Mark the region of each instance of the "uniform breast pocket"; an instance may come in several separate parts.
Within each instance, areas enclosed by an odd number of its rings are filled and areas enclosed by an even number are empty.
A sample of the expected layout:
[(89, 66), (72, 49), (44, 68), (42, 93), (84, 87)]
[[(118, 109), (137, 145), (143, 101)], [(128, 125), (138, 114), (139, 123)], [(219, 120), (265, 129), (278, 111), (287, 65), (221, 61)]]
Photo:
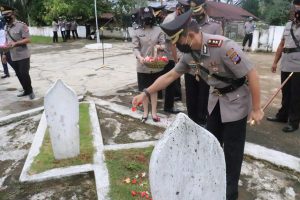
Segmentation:
[(290, 57), (290, 61), (298, 65), (300, 65), (300, 53), (298, 52), (296, 53), (292, 53)]

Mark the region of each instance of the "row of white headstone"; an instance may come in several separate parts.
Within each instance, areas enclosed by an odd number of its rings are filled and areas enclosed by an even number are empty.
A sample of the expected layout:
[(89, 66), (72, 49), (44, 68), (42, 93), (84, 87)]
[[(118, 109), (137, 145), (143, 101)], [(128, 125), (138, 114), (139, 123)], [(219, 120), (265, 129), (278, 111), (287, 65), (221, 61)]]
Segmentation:
[[(226, 199), (226, 177), (224, 153), (217, 140), (214, 136), (204, 129), (196, 124), (184, 114), (178, 114), (175, 120), (169, 128), (165, 131), (164, 135), (156, 145), (152, 154), (150, 163), (149, 172), (151, 191), (154, 200), (202, 200), (212, 199), (221, 200)], [(59, 79), (47, 93), (44, 100), (46, 116), (50, 134), (51, 142), (55, 158), (58, 159), (72, 158), (80, 154), (79, 143), (79, 105), (77, 95), (71, 88), (67, 86)]]

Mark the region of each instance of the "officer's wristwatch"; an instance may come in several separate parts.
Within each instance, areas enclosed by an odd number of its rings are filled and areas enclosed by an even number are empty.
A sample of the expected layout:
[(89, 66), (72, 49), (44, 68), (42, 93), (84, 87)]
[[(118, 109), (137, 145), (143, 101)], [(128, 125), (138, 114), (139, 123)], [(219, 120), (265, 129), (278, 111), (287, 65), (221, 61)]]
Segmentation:
[(144, 91), (142, 92), (144, 92), (150, 101), (151, 97), (149, 96), (151, 96), (149, 92), (148, 92), (146, 88), (142, 90)]

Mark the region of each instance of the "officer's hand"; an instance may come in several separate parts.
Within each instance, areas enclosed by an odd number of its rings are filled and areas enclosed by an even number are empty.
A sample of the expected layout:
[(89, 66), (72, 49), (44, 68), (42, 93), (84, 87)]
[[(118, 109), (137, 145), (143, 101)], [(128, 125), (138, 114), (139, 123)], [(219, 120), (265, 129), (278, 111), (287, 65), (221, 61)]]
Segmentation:
[(7, 62), (7, 60), (6, 55), (2, 55), (2, 59), (1, 57), (2, 61), (2, 63), (6, 64)]
[(278, 64), (273, 64), (271, 68), (272, 73), (276, 73), (277, 65)]
[(17, 43), (12, 41), (13, 42), (11, 42), (7, 45), (11, 48), (15, 47)]
[(138, 59), (141, 64), (144, 64), (144, 59), (145, 61), (144, 57), (139, 57)]
[(137, 107), (137, 106), (141, 105), (146, 98), (146, 94), (144, 92), (134, 97), (132, 101), (132, 105), (133, 107)]
[(260, 124), (260, 122), (263, 118), (264, 117), (264, 113), (262, 109), (258, 109), (260, 110), (252, 110), (249, 117), (248, 123), (250, 123), (250, 125)]

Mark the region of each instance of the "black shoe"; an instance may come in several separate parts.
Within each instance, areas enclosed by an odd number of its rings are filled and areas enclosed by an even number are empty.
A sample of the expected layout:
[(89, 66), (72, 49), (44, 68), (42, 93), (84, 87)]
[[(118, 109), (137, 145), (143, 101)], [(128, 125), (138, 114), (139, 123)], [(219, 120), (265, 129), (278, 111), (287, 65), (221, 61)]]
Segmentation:
[(31, 92), (29, 95), (29, 97), (32, 101), (35, 97), (35, 96), (34, 92)]
[(181, 101), (183, 99), (180, 97), (174, 97), (174, 101)]
[(23, 97), (29, 95), (31, 93), (23, 92), (19, 94), (18, 93), (17, 97)]
[(297, 130), (298, 130), (299, 126), (294, 126), (289, 124), (289, 125), (283, 128), (282, 131), (288, 133), (289, 132), (293, 132)]
[(141, 122), (144, 123), (147, 121), (148, 117), (142, 117)]
[(173, 114), (177, 114), (183, 111), (179, 110), (173, 108), (171, 109), (164, 109), (165, 112)]
[(281, 119), (275, 116), (276, 117), (267, 117), (267, 120), (273, 122), (287, 123), (287, 120)]
[(1, 79), (7, 78), (11, 76), (6, 74), (3, 76), (1, 76)]

